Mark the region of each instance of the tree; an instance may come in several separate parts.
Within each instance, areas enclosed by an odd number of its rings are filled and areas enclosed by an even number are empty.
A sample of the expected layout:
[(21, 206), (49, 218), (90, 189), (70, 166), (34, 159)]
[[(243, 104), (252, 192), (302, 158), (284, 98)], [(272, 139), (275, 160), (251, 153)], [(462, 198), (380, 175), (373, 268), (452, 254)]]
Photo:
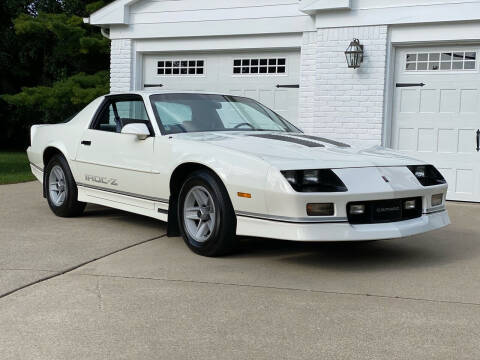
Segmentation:
[(7, 0), (2, 5), (9, 11), (8, 26), (1, 28), (0, 39), (6, 34), (6, 38), (0, 42), (0, 62), (2, 74), (0, 110), (0, 120), (5, 131), (0, 132), (0, 147), (24, 147), (28, 141), (28, 130), (33, 123), (53, 123), (60, 122), (79, 110), (96, 97), (108, 92), (109, 41), (102, 37), (98, 29), (84, 24), (82, 17), (104, 5), (104, 1), (62, 0), (39, 0), (33, 1)]

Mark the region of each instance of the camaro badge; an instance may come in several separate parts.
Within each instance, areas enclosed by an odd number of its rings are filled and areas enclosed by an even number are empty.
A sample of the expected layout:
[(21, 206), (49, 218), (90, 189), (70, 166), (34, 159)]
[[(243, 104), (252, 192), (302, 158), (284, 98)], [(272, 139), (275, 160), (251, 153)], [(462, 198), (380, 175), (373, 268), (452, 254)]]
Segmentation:
[(382, 176), (382, 179), (387, 183), (389, 183), (390, 182), (388, 178), (386, 176)]

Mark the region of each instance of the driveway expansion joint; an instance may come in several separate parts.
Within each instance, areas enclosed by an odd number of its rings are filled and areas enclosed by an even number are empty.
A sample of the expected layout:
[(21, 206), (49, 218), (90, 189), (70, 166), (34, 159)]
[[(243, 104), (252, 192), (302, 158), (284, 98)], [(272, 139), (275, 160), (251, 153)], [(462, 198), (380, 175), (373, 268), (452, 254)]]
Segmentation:
[(49, 269), (51, 270), (44, 269), (26, 268), (0, 268), (0, 271), (27, 271), (44, 272), (57, 272), (60, 270), (55, 270)]
[[(3, 294), (0, 294), (0, 300), (19, 291), (40, 283), (68, 273), (73, 271), (81, 267), (115, 254), (146, 243), (165, 237), (168, 234), (163, 234), (158, 236), (141, 241), (113, 251), (90, 260), (88, 260), (79, 264), (58, 272), (29, 283), (22, 286), (9, 291)], [(36, 270), (39, 271), (44, 271), (42, 270)]]
[(443, 304), (450, 304), (474, 306), (480, 306), (480, 303), (433, 299), (396, 296), (366, 293), (345, 292), (337, 291), (320, 290), (285, 287), (280, 287), (261, 285), (246, 284), (203, 281), (178, 279), (156, 278), (132, 276), (127, 276), (103, 274), (83, 273), (71, 274), (77, 276), (83, 276), (98, 277), (140, 280), (145, 280), (184, 283), (188, 283), (209, 285), (230, 286), (266, 289), (292, 291), (304, 292), (335, 295), (345, 295), (369, 297), (390, 299), (427, 302)]

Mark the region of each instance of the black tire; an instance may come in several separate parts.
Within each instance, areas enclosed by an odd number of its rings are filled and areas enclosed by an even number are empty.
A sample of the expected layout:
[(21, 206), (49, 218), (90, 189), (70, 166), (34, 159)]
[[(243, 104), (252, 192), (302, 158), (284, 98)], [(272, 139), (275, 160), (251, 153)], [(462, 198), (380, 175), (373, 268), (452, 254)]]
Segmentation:
[[(58, 217), (73, 217), (81, 215), (85, 209), (86, 203), (80, 202), (78, 200), (78, 191), (77, 186), (70, 169), (67, 160), (61, 155), (55, 155), (48, 163), (46, 167), (46, 174), (44, 180), (46, 183), (45, 187), (47, 200), (50, 208)], [(51, 172), (57, 165), (62, 169), (65, 176), (65, 181), (66, 195), (64, 201), (58, 206), (52, 198), (50, 190), (51, 185), (49, 180)]]
[[(236, 235), (236, 217), (227, 191), (222, 183), (215, 174), (205, 170), (194, 171), (185, 181), (180, 191), (178, 205), (178, 218), (180, 231), (188, 247), (195, 253), (203, 256), (212, 257), (220, 256), (228, 254), (235, 250), (238, 242)], [(196, 241), (194, 237), (190, 235), (185, 221), (184, 208), (187, 195), (194, 187), (202, 187), (208, 191), (215, 208), (213, 230), (211, 230), (205, 241), (201, 242)]]

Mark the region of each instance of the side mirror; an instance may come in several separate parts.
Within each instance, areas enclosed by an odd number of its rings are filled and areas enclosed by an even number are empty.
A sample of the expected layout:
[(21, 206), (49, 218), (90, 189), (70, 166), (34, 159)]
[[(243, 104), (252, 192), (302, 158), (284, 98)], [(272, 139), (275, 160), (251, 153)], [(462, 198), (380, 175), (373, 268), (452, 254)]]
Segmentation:
[(144, 140), (149, 137), (151, 136), (150, 132), (146, 124), (142, 123), (131, 123), (124, 126), (121, 131), (122, 134), (129, 134), (136, 135), (139, 141), (140, 140)]

